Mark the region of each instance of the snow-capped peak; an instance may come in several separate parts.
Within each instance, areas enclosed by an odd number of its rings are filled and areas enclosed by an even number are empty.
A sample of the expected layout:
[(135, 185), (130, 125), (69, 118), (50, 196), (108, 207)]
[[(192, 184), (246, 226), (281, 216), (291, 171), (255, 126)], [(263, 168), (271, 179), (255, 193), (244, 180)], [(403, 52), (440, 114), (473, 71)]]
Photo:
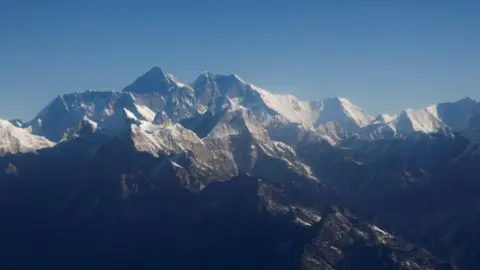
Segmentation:
[(439, 119), (437, 110), (436, 105), (432, 105), (422, 109), (416, 110), (409, 108), (406, 109), (401, 112), (398, 117), (391, 122), (396, 126), (396, 130), (402, 132), (422, 132), (426, 133), (433, 132), (446, 127), (446, 125)]
[[(328, 114), (333, 118), (329, 121), (339, 121), (339, 123), (352, 121), (358, 127), (363, 127), (371, 123), (374, 118), (364, 110), (350, 102), (349, 100), (343, 97), (336, 97), (323, 100), (323, 114)], [(325, 123), (325, 120), (320, 121)]]
[(200, 75), (196, 78), (192, 84), (194, 85), (197, 84), (201, 83), (210, 78), (214, 78), (215, 75), (214, 74), (207, 71), (203, 71), (205, 72), (200, 73)]
[(378, 130), (379, 126), (384, 125), (389, 127), (381, 127), (395, 131), (399, 134), (405, 135), (414, 132), (430, 133), (440, 131), (444, 129), (449, 129), (460, 132), (469, 132), (469, 120), (476, 115), (480, 115), (480, 103), (471, 97), (467, 97), (453, 102), (445, 102), (429, 105), (423, 108), (417, 109), (408, 108), (403, 110), (396, 116), (391, 116), (383, 114), (378, 116), (371, 124), (372, 127), (365, 130)]
[(181, 82), (175, 77), (171, 74), (166, 72), (161, 68), (157, 67), (153, 67), (147, 72), (143, 75), (137, 78), (133, 83), (126, 87), (125, 87), (123, 91), (127, 92), (144, 94), (147, 93), (154, 93), (167, 94), (175, 88), (179, 88), (188, 87), (188, 86)]
[(11, 122), (4, 120), (0, 120), (0, 155), (4, 155), (8, 153), (16, 153), (33, 152), (40, 149), (54, 146), (55, 144), (43, 137), (30, 134), (28, 130), (24, 129), (14, 126)]
[(335, 122), (340, 125), (345, 132), (354, 132), (363, 127), (371, 123), (374, 118), (366, 112), (364, 110), (353, 104), (348, 99), (341, 97), (336, 97), (332, 98), (329, 98), (316, 101), (310, 101), (309, 103), (313, 117), (312, 119), (314, 128), (322, 128), (330, 123)]

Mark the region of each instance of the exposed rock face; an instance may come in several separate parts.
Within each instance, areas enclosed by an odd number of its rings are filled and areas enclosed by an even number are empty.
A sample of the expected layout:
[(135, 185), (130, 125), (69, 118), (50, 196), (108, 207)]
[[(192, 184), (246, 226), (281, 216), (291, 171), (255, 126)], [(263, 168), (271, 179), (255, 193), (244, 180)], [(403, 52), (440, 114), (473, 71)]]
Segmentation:
[(314, 225), (311, 229), (315, 234), (312, 242), (306, 246), (303, 254), (301, 260), (302, 269), (415, 269), (437, 269), (446, 267), (449, 265), (440, 262), (428, 252), (411, 244), (406, 241), (383, 230), (374, 225), (363, 222), (353, 216), (349, 213), (334, 207), (324, 213), (322, 221)]

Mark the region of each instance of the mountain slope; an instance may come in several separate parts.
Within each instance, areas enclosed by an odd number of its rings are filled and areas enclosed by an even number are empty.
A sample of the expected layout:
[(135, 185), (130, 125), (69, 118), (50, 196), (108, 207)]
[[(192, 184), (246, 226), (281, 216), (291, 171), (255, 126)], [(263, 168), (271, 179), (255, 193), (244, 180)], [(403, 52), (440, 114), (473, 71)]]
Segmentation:
[(480, 158), (472, 154), (471, 141), (460, 134), (425, 134), (419, 133), (402, 138), (392, 138), (373, 140), (352, 140), (338, 148), (326, 145), (306, 144), (296, 149), (298, 156), (311, 167), (315, 175), (337, 191), (347, 205), (351, 206), (356, 213), (363, 213), (362, 217), (375, 221), (386, 229), (425, 247), (443, 258), (453, 261), (462, 269), (477, 269), (480, 263), (475, 254), (479, 254), (478, 239), (473, 232), (479, 221), (478, 197), (480, 189), (476, 168), (480, 163)]
[(164, 99), (166, 104), (164, 109), (169, 116), (175, 121), (178, 121), (182, 119), (195, 116), (205, 108), (197, 105), (194, 90), (188, 85), (181, 82), (176, 78), (159, 67), (154, 67), (138, 78), (131, 84), (124, 88), (122, 92), (127, 92), (139, 94), (146, 94), (150, 95), (154, 94), (159, 95)]
[(11, 154), (19, 153), (32, 152), (45, 148), (52, 147), (56, 144), (42, 137), (30, 134), (28, 130), (23, 129), (16, 126), (9, 121), (3, 120), (0, 119), (0, 156), (10, 153)]
[(381, 114), (375, 118), (371, 124), (385, 124), (390, 122), (396, 118), (397, 116), (398, 115)]
[(403, 111), (392, 121), (389, 124), (394, 126), (396, 130), (405, 133), (420, 132), (427, 133), (436, 131), (447, 126), (439, 119), (437, 110), (435, 106), (430, 106), (420, 110), (407, 109)]
[(136, 79), (133, 83), (124, 88), (124, 91), (133, 93), (142, 94), (158, 93), (162, 95), (167, 95), (173, 91), (177, 91), (178, 88), (188, 88), (188, 86), (182, 83), (176, 78), (172, 75), (166, 72), (162, 69), (158, 67), (153, 67), (148, 71), (144, 74)]
[(419, 109), (406, 109), (397, 115), (393, 116), (382, 114), (377, 117), (369, 126), (365, 127), (362, 133), (375, 138), (379, 134), (385, 135), (386, 130), (388, 134), (403, 135), (407, 135), (416, 132), (428, 133), (440, 131), (444, 129), (450, 129), (456, 132), (468, 132), (470, 119), (480, 114), (480, 102), (470, 98), (466, 98), (452, 102), (445, 102), (429, 106)]
[(469, 124), (471, 119), (476, 116), (480, 114), (480, 102), (474, 99), (469, 97), (453, 102), (445, 102), (437, 104), (437, 112), (439, 119), (455, 131), (463, 131), (469, 128)]
[(325, 99), (318, 102), (315, 102), (313, 106), (316, 108), (320, 108), (321, 110), (319, 117), (316, 121), (315, 126), (317, 126), (333, 121), (338, 122), (345, 126), (346, 129), (351, 129), (351, 125), (355, 128), (363, 127), (369, 124), (373, 121), (373, 117), (368, 114), (364, 110), (353, 104), (345, 98), (337, 97), (335, 98)]
[(249, 173), (256, 176), (270, 178), (280, 181), (292, 181), (289, 179), (294, 179), (305, 178), (305, 181), (310, 181), (317, 182), (310, 173), (308, 166), (302, 163), (297, 161), (295, 151), (289, 146), (279, 141), (275, 141), (270, 138), (267, 131), (256, 119), (255, 115), (250, 110), (232, 105), (232, 107), (228, 107), (215, 115), (205, 114), (193, 123), (192, 129), (202, 140), (214, 155), (224, 161), (231, 160), (235, 165), (238, 172)]
[(33, 119), (25, 124), (26, 127), (31, 127), (34, 134), (44, 136), (53, 141), (59, 141), (68, 129), (74, 127), (85, 117), (95, 122), (100, 126), (107, 128), (111, 126), (115, 126), (115, 116), (123, 113), (124, 108), (134, 113), (137, 118), (149, 121), (154, 121), (155, 111), (164, 109), (165, 102), (161, 96), (149, 95), (135, 95), (128, 93), (109, 91), (104, 92), (87, 90), (88, 91), (68, 94), (63, 94), (57, 97), (47, 106)]
[(235, 74), (229, 75), (223, 75), (208, 73), (203, 73), (193, 84), (197, 96), (201, 97), (203, 104), (209, 104), (221, 96), (228, 97), (236, 104), (252, 110), (260, 121), (264, 120), (266, 114), (271, 116), (280, 115), (291, 122), (304, 124), (309, 127), (316, 127), (330, 121), (338, 121), (357, 128), (369, 124), (373, 119), (370, 115), (344, 98), (335, 98), (322, 100), (314, 102), (306, 101), (302, 101), (291, 95), (284, 95), (274, 94), (264, 89), (255, 86), (246, 82)]

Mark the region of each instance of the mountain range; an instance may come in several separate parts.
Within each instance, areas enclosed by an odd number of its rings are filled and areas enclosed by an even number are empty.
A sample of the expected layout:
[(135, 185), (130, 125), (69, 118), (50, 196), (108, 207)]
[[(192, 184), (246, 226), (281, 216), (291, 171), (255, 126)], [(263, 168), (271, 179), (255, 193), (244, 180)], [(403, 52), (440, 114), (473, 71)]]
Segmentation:
[(396, 114), (371, 115), (345, 98), (337, 97), (314, 101), (302, 101), (291, 95), (280, 95), (245, 82), (237, 74), (225, 75), (204, 72), (192, 83), (184, 83), (162, 69), (155, 66), (121, 91), (86, 91), (59, 95), (31, 120), (0, 120), (0, 208), (2, 240), (0, 248), (5, 257), (0, 264), (6, 268), (24, 269), (42, 266), (58, 269), (73, 268), (159, 269), (477, 269), (480, 265), (480, 238), (475, 231), (480, 222), (478, 171), (480, 163), (480, 102), (470, 98), (436, 104), (420, 109), (406, 109)]

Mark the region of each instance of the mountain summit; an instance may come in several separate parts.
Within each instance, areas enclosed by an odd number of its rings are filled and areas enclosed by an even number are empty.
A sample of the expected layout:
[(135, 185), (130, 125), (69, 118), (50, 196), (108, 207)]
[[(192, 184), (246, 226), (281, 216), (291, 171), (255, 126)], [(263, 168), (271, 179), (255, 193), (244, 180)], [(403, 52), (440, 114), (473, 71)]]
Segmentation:
[(172, 75), (166, 72), (161, 68), (155, 66), (147, 72), (141, 76), (137, 78), (134, 82), (123, 89), (123, 91), (128, 92), (141, 94), (154, 93), (164, 94), (169, 94), (174, 88), (188, 87), (182, 83), (176, 78)]

